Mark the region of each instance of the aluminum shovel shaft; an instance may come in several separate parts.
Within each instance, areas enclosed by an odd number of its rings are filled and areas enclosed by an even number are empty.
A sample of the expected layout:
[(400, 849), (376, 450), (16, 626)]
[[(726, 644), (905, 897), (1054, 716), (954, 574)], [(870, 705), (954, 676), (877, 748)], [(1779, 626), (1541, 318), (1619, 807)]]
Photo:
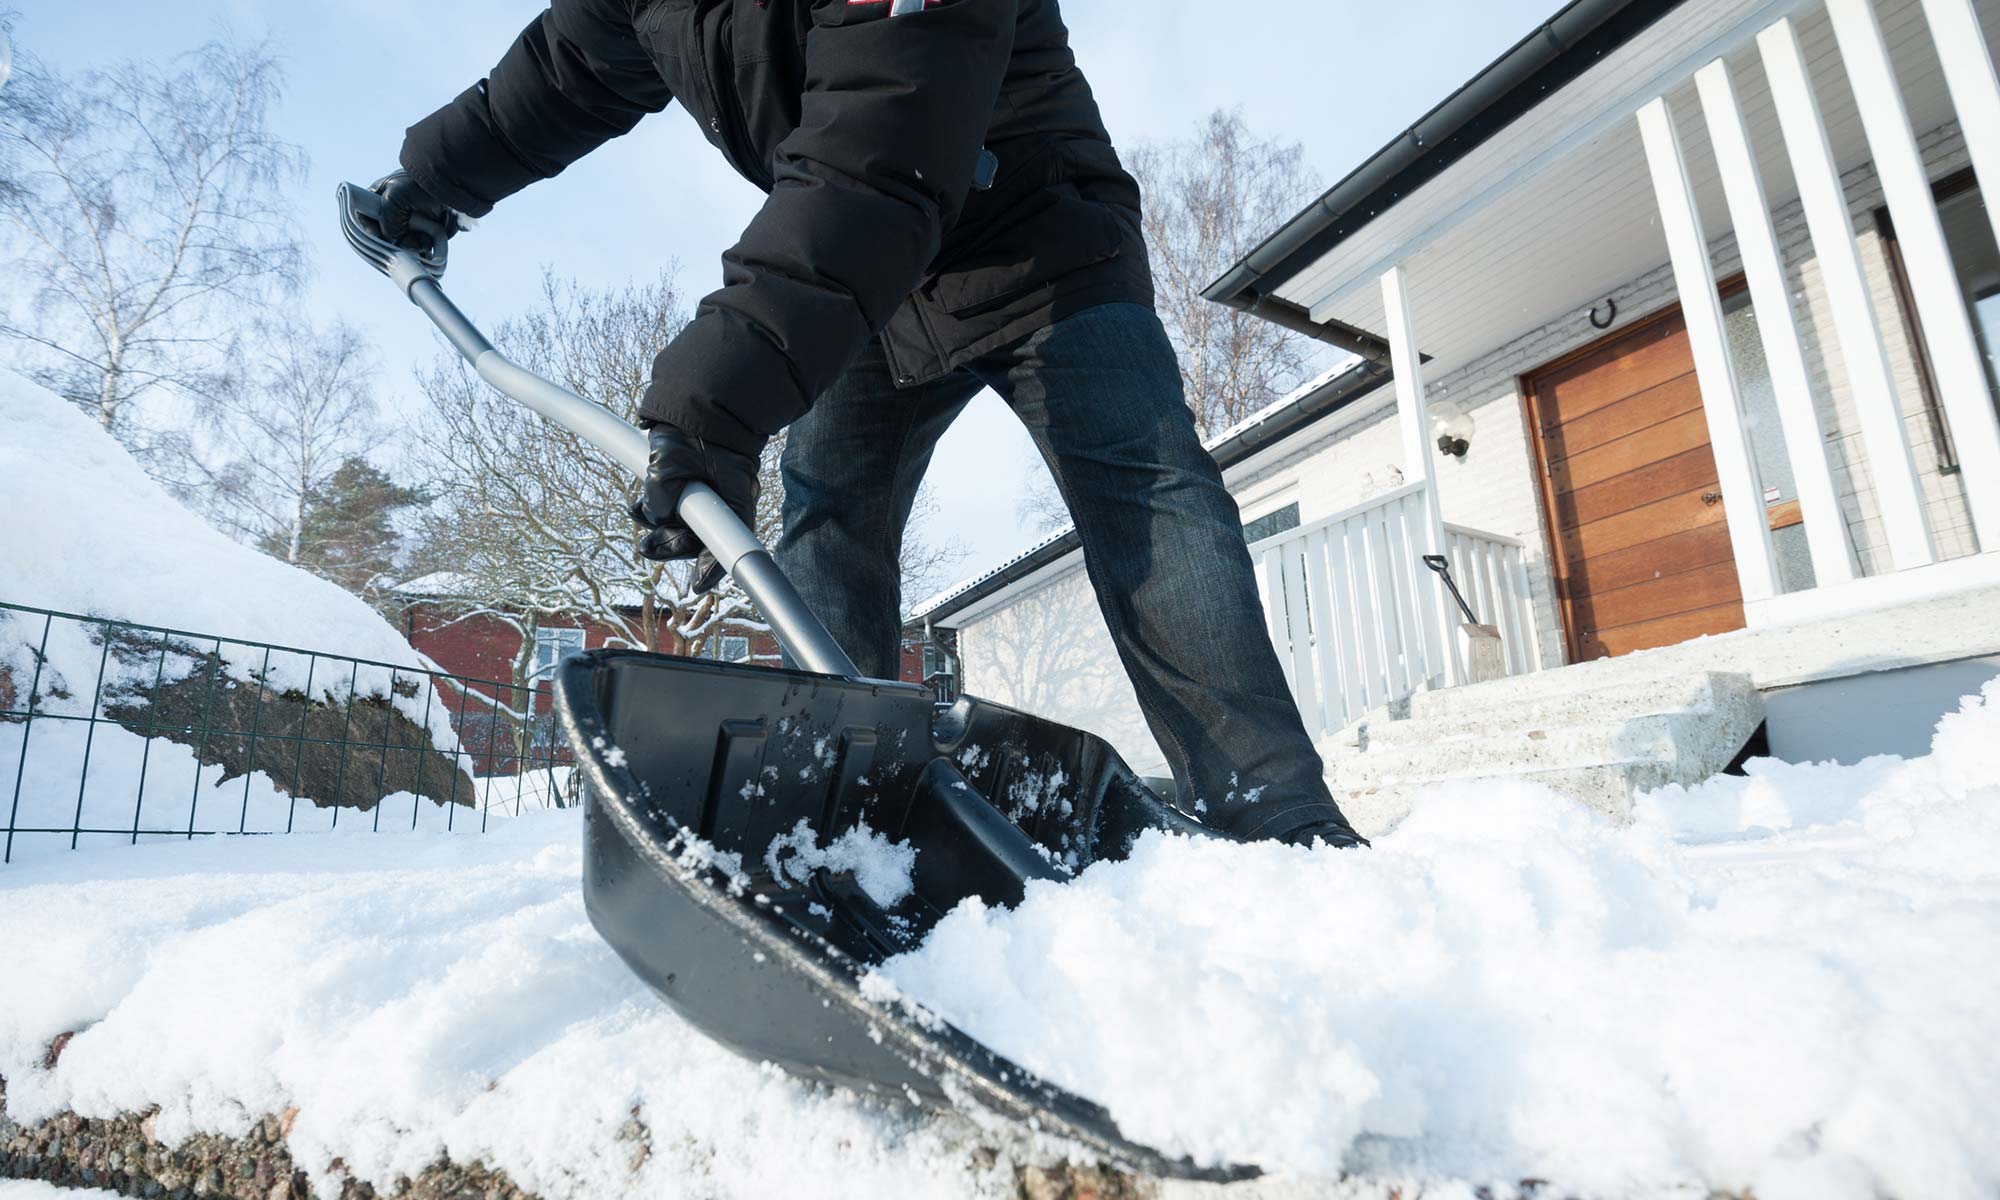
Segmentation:
[[(646, 435), (609, 410), (507, 359), (445, 294), (436, 279), (442, 270), (442, 252), (429, 264), (410, 251), (387, 242), (357, 219), (360, 200), (373, 195), (348, 183), (341, 189), (342, 219), (348, 238), (362, 257), (387, 274), (468, 361), (480, 377), (503, 394), (599, 447), (637, 477), (645, 474), (649, 453)], [(677, 513), (760, 610), (791, 659), (810, 671), (859, 679), (858, 669), (774, 561), (768, 550), (709, 486), (697, 482), (684, 488)]]

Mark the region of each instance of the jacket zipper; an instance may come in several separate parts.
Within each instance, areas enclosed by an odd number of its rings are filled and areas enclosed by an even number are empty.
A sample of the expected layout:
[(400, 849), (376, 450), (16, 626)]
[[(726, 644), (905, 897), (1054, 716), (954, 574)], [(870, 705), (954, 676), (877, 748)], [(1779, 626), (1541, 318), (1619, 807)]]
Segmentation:
[[(707, 94), (710, 106), (709, 129), (721, 138), (724, 151), (739, 171), (768, 191), (774, 182), (766, 165), (759, 160), (742, 129), (740, 102), (732, 80), (728, 89), (729, 103), (725, 104), (722, 98), (723, 91), (715, 78), (702, 25), (702, 5), (692, 7), (692, 28), (689, 36), (696, 55), (697, 72)], [(735, 0), (723, 0), (724, 5)]]

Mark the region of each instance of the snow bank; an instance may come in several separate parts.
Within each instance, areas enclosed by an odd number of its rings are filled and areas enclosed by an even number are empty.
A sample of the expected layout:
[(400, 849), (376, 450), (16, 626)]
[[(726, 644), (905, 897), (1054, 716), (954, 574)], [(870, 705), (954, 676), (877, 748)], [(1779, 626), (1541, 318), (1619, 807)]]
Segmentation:
[[(0, 972), (0, 1067), (14, 1120), (37, 1121), (65, 1108), (99, 1116), (162, 1105), (156, 1135), (169, 1144), (196, 1130), (240, 1136), (258, 1115), (299, 1107), (289, 1141), (295, 1163), (313, 1175), (316, 1195), (339, 1194), (332, 1159), (386, 1189), (445, 1154), (458, 1163), (482, 1160), (546, 1198), (1010, 1195), (1010, 1169), (973, 1160), (971, 1128), (902, 1116), (738, 1059), (673, 1016), (593, 933), (582, 908), (580, 834), (575, 811), (531, 812), (481, 837), (346, 835), (213, 841), (82, 854), (0, 871), (9, 969)], [(79, 1029), (52, 1072), (38, 1065), (52, 1037)]]
[[(1040, 1071), (1107, 1104), (1130, 1136), (1207, 1159), (1258, 1162), (1280, 1177), (1226, 1191), (1228, 1199), (1517, 1196), (1525, 1178), (1554, 1181), (1541, 1195), (1691, 1197), (1753, 1189), (1759, 1200), (1990, 1197), (2000, 1188), (2000, 1150), (1985, 1117), (2000, 1101), (2000, 959), (2000, 684), (1941, 723), (1931, 757), (1842, 768), (1759, 764), (1752, 775), (1654, 795), (1628, 829), (1525, 785), (1440, 789), (1366, 853), (1146, 838), (1131, 862), (1094, 866), (1069, 885), (1037, 885), (1017, 912), (961, 907), (918, 952), (889, 963), (874, 994), (909, 996)], [(531, 812), (481, 838), (426, 835), (241, 839), (76, 855), (0, 871), (7, 971), (0, 971), (0, 1066), (15, 1119), (161, 1108), (158, 1134), (240, 1133), (256, 1115), (298, 1106), (291, 1153), (330, 1192), (336, 1155), (359, 1177), (383, 1185), (438, 1158), (484, 1161), (542, 1196), (1012, 1196), (1011, 1162), (975, 1152), (988, 1138), (960, 1119), (920, 1119), (739, 1061), (670, 1014), (593, 934), (581, 909), (576, 813)], [(51, 1037), (79, 1029), (52, 1071), (39, 1066)]]
[(1761, 763), (1752, 775), (1654, 795), (1636, 825), (1621, 829), (1542, 789), (1515, 783), (1439, 788), (1369, 853), (1147, 837), (1129, 862), (1096, 866), (1069, 885), (1035, 884), (1017, 912), (962, 905), (919, 950), (883, 968), (894, 986), (1015, 1059), (1107, 1105), (1129, 1136), (1207, 1161), (1249, 1161), (1296, 1175), (1455, 1180), (1506, 1187), (1532, 1177), (1595, 1196), (1648, 1193), (1673, 1187), (1754, 1188), (1757, 1197), (1990, 1196), (2000, 1187), (2000, 1148), (1985, 1117), (2000, 1103), (2000, 836), (2000, 684), (1941, 723), (1932, 757), (1849, 768)]
[[(335, 585), (231, 540), (188, 511), (151, 480), (116, 440), (60, 397), (10, 372), (0, 372), (0, 511), (11, 515), (0, 523), (0, 601), (232, 638), (305, 648), (421, 669), (423, 663), (404, 638), (367, 604)], [(154, 655), (104, 655), (89, 626), (58, 620), (51, 627), (41, 690), (49, 710), (87, 716), (101, 663), (111, 684), (147, 688), (156, 680)], [(229, 674), (242, 679), (267, 669), (273, 688), (305, 690), (312, 665), (304, 655), (274, 654), (267, 665), (262, 650), (224, 643), (220, 651)], [(0, 664), (25, 694), (43, 632), (41, 621), (0, 610)], [(440, 750), (455, 746), (442, 699), (426, 709), (427, 685), (419, 682), (414, 694), (396, 695), (396, 706), (412, 719), (428, 724)], [(390, 670), (362, 668), (355, 687), (361, 696), (390, 694)], [(328, 679), (325, 666), (312, 683), (315, 693), (345, 696), (350, 676)], [(166, 665), (167, 682), (180, 678), (200, 660), (173, 654)], [(198, 652), (216, 644), (192, 641)]]

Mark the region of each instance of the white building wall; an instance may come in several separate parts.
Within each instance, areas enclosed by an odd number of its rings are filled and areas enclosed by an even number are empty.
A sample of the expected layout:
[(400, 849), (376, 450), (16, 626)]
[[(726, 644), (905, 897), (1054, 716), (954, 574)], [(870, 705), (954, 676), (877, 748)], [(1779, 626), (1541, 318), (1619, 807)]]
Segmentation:
[(979, 618), (960, 625), (958, 648), (965, 692), (1043, 716), (1101, 735), (1141, 774), (1166, 774), (1165, 761), (1150, 733), (1096, 603), (1079, 554), (1054, 577)]
[[(1544, 667), (1561, 666), (1565, 650), (1548, 557), (1545, 523), (1519, 380), (1527, 373), (1657, 312), (1677, 299), (1671, 269), (1664, 264), (1611, 293), (1619, 309), (1612, 327), (1598, 331), (1587, 320), (1588, 297), (1575, 312), (1526, 333), (1480, 359), (1429, 381), (1433, 431), (1467, 437), (1471, 449), (1464, 459), (1439, 457), (1438, 482), (1445, 521), (1523, 541)], [(1078, 556), (1048, 581), (959, 626), (967, 691), (1091, 730), (1107, 738), (1142, 772), (1164, 766), (1114, 652)], [(1247, 520), (1297, 500), (1302, 522), (1317, 520), (1401, 485), (1403, 478), (1393, 396), (1386, 387), (1288, 443), (1230, 471), (1226, 479)], [(1886, 541), (1801, 208), (1795, 201), (1774, 212), (1774, 223), (1790, 272), (1800, 327), (1841, 501), (1864, 572), (1888, 570)], [(1885, 245), (1873, 217), (1883, 198), (1872, 167), (1862, 166), (1842, 177), (1941, 558), (1970, 553), (1977, 549), (1958, 476), (1940, 471), (1932, 420), (1925, 407), (1910, 320), (1899, 303)], [(1919, 139), (1933, 179), (1959, 170), (1969, 161), (1954, 124)], [(1718, 277), (1741, 270), (1732, 234), (1711, 244)]]

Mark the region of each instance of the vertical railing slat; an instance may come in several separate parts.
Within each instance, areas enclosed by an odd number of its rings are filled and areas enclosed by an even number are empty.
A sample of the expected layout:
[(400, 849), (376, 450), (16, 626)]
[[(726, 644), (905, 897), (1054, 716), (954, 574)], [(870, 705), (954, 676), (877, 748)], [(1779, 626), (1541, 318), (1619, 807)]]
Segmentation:
[[(1971, 0), (1922, 0), (1922, 5), (1974, 171), (1984, 196), (1994, 196), (2000, 189), (2000, 82)], [(1984, 204), (1996, 240), (2000, 240), (2000, 205)]]
[(1323, 723), (1327, 729), (1339, 729), (1349, 720), (1349, 696), (1342, 661), (1341, 631), (1346, 628), (1339, 615), (1338, 596), (1330, 582), (1328, 567), (1328, 531), (1319, 528), (1308, 537), (1305, 552), (1308, 594), (1317, 600), (1311, 605), (1314, 646)]
[(1265, 611), (1268, 633), (1289, 687), (1297, 696), (1297, 685), (1293, 675), (1288, 634), (1288, 620), (1285, 604), (1284, 577), (1281, 545), (1272, 544), (1262, 552), (1262, 568), (1266, 590)]
[(1757, 41), (1786, 149), (1792, 166), (1848, 382), (1893, 566), (1900, 570), (1930, 563), (1936, 559), (1910, 446), (1904, 434), (1901, 411), (1855, 238), (1846, 200), (1814, 89), (1791, 20), (1781, 19), (1758, 34)]
[(1358, 648), (1356, 658), (1362, 684), (1357, 701), (1357, 714), (1385, 702), (1390, 688), (1387, 653), (1377, 609), (1375, 588), (1371, 577), (1365, 524), (1358, 518), (1350, 518), (1340, 524), (1341, 554), (1354, 613), (1352, 641)]
[(1750, 452), (1739, 383), (1728, 344), (1714, 271), (1674, 117), (1665, 96), (1644, 104), (1637, 117), (1700, 391), (1742, 598), (1748, 604), (1776, 595), (1776, 573), (1761, 483)]
[(1811, 388), (1806, 359), (1764, 188), (1726, 63), (1719, 58), (1698, 71), (1695, 78), (1755, 314), (1788, 458), (1791, 464), (1816, 581), (1822, 586), (1853, 580), (1855, 565)]
[(1302, 550), (1305, 540), (1297, 539), (1284, 544), (1282, 561), (1287, 610), (1289, 614), (1291, 676), (1294, 682), (1294, 695), (1309, 735), (1318, 736), (1326, 727), (1321, 698), (1323, 686), (1316, 676), (1312, 646), (1311, 619), (1312, 606), (1308, 603)]
[[(1827, 7), (1895, 233), (1937, 386), (1961, 468), (1960, 477), (1981, 547), (2000, 548), (2000, 421), (1996, 419), (1983, 360), (1937, 210), (1934, 193), (1918, 147), (1871, 0), (1828, 0)], [(1984, 56), (1984, 39), (1976, 44)]]

